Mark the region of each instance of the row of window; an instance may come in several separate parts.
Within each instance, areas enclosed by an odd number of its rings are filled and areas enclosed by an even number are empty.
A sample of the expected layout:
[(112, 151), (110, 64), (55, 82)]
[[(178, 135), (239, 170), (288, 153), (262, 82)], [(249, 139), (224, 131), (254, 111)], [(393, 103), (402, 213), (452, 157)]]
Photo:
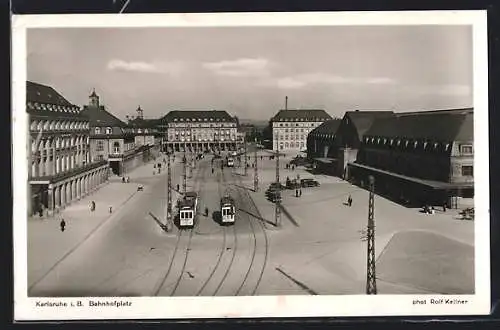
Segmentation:
[[(176, 122), (221, 122), (227, 122), (227, 120), (219, 118), (190, 118), (192, 119), (188, 118), (184, 119), (185, 118), (174, 118), (173, 121)], [(234, 123), (229, 123), (225, 125), (229, 127), (236, 127), (236, 124)], [(200, 125), (202, 124), (197, 124)]]
[[(80, 146), (83, 150), (85, 147), (89, 142), (89, 137), (87, 136), (88, 137), (84, 137), (76, 138), (75, 137), (69, 138), (56, 138), (55, 141), (55, 147), (58, 148), (67, 148), (75, 146)], [(48, 139), (46, 140), (42, 140), (39, 146), (40, 149), (50, 149), (51, 147), (52, 141)], [(35, 147), (35, 141), (32, 141), (32, 151)]]
[[(417, 148), (421, 146), (425, 149), (429, 147), (436, 149), (442, 145), (441, 143), (437, 142), (431, 143), (427, 142), (411, 141), (407, 139), (383, 138), (377, 137), (379, 138), (371, 137), (365, 137), (364, 139), (365, 143), (375, 145), (375, 144), (380, 145), (400, 146), (403, 145), (407, 147), (411, 145), (413, 148)], [(444, 144), (445, 150), (449, 150), (451, 144), (448, 143)]]
[(39, 131), (42, 130), (46, 131), (55, 130), (83, 130), (89, 128), (89, 122), (73, 121), (42, 120), (38, 121), (39, 120), (33, 120), (30, 125), (30, 129)]
[[(208, 133), (204, 132), (193, 132), (193, 136), (197, 135), (206, 136), (210, 136), (214, 135), (217, 136), (218, 134), (223, 135), (234, 135), (234, 132), (228, 131), (221, 131), (219, 132)], [(191, 133), (190, 131), (184, 132), (185, 131), (178, 132), (180, 131), (175, 131), (175, 135), (191, 135)]]
[(275, 138), (277, 140), (289, 140), (289, 136), (291, 140), (304, 140), (306, 136), (304, 135), (280, 135), (276, 135)]
[(204, 142), (223, 141), (233, 141), (237, 140), (233, 137), (229, 138), (230, 137), (224, 138), (225, 137), (215, 138), (205, 138), (197, 137), (193, 136), (193, 138), (188, 137), (184, 138), (185, 137), (180, 137), (176, 136), (175, 138), (171, 137), (170, 137), (168, 141), (195, 142)]
[(302, 132), (300, 133), (308, 132), (308, 129), (300, 128), (301, 129), (297, 128), (284, 128), (286, 129), (281, 129), (283, 130), (276, 129), (276, 132), (282, 132), (284, 131), (286, 133), (290, 132), (291, 133), (295, 132), (297, 133)]
[(295, 148), (304, 148), (304, 142), (285, 142), (281, 142), (280, 145), (280, 149)]
[(77, 113), (81, 110), (78, 107), (74, 106), (65, 106), (52, 104), (48, 104), (36, 102), (29, 102), (28, 100), (27, 105), (28, 109), (41, 110), (45, 110), (57, 112), (72, 113)]
[(276, 120), (276, 121), (281, 122), (317, 122), (321, 121), (321, 122), (329, 120), (331, 118), (326, 118), (316, 117), (312, 118), (312, 117), (310, 118), (285, 118)]
[(300, 123), (302, 124), (296, 123), (294, 124), (290, 123), (280, 123), (272, 126), (275, 127), (277, 126), (282, 127), (315, 127), (320, 125), (322, 123)]

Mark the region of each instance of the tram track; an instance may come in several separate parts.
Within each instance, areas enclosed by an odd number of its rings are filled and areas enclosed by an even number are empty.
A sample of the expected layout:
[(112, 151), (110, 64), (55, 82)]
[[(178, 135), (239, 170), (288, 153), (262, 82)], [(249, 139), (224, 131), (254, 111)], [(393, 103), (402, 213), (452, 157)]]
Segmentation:
[[(178, 253), (180, 250), (184, 251), (182, 260), (181, 268), (175, 281), (174, 286), (172, 290), (169, 295), (174, 296), (182, 280), (185, 270), (189, 256), (192, 238), (197, 222), (195, 221), (193, 228), (186, 230), (178, 228), (177, 238), (173, 253), (167, 270), (158, 287), (153, 294), (158, 297), (164, 287), (167, 280), (172, 272), (174, 264), (177, 265)], [(199, 194), (202, 189), (203, 184), (203, 175), (206, 171), (206, 167), (202, 167), (204, 168), (198, 170), (195, 181), (198, 185), (197, 194)], [(181, 239), (186, 232), (189, 233), (187, 238), (187, 242), (185, 242), (185, 248), (179, 249), (180, 244), (183, 240)], [(198, 214), (198, 210), (196, 213)]]
[[(253, 249), (251, 258), (250, 263), (246, 272), (243, 280), (241, 284), (236, 291), (236, 296), (240, 295), (241, 292), (247, 282), (249, 278), (255, 263), (257, 252), (257, 245), (258, 247), (257, 238), (257, 232), (256, 227), (259, 227), (263, 235), (264, 239), (264, 259), (261, 267), (258, 273), (257, 280), (255, 285), (251, 291), (251, 295), (255, 295), (262, 280), (267, 264), (269, 249), (269, 242), (266, 230), (264, 225), (259, 220), (257, 221), (258, 225), (256, 226), (253, 222), (247, 213), (247, 220), (251, 229), (253, 241)], [(239, 198), (242, 203), (248, 207), (249, 205), (253, 206), (256, 210), (257, 214), (259, 214), (258, 210), (255, 204), (251, 198), (246, 191), (243, 193), (241, 192), (242, 188), (236, 187)], [(241, 179), (237, 180), (241, 183)]]
[[(224, 226), (223, 231), (223, 240), (222, 245), (218, 254), (217, 261), (209, 275), (205, 280), (203, 284), (196, 294), (198, 296), (202, 295), (203, 292), (211, 281), (219, 268), (227, 247), (227, 234), (228, 228)], [(218, 180), (217, 188), (219, 199), (222, 197), (221, 188), (222, 184), (225, 180), (223, 172), (221, 172), (218, 176), (217, 182)], [(221, 283), (217, 286), (216, 291), (214, 295), (217, 293), (220, 288), (221, 284), (224, 280), (224, 278)], [(236, 242), (233, 248), (233, 253), (234, 253)]]

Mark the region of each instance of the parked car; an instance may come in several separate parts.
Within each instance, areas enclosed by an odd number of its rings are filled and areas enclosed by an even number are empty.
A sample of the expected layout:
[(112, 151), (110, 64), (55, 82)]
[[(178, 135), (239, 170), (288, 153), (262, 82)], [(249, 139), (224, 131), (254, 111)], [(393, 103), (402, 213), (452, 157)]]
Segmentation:
[(319, 182), (313, 179), (301, 179), (301, 187), (316, 187), (320, 185)]

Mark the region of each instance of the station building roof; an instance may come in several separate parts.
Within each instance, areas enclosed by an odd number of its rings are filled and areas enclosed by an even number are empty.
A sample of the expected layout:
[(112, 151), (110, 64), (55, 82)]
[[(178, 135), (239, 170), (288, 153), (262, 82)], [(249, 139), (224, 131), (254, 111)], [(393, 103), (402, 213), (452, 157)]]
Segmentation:
[(319, 138), (334, 139), (336, 133), (342, 121), (341, 119), (332, 119), (324, 122), (320, 125), (312, 130), (309, 134), (308, 136), (314, 138)]
[(410, 113), (399, 113), (391, 117), (377, 119), (366, 133), (365, 136), (375, 137), (402, 138), (413, 140), (426, 140), (446, 142), (459, 141), (473, 141), (473, 111), (461, 111), (454, 109), (450, 110), (429, 111)]
[(273, 122), (293, 122), (297, 121), (308, 122), (314, 122), (325, 121), (333, 118), (324, 110), (320, 109), (291, 109), (283, 110), (283, 109), (278, 111), (278, 113), (270, 120)]
[(236, 122), (236, 119), (232, 117), (224, 110), (173, 110), (168, 113), (159, 120), (160, 124), (164, 124), (172, 122)]
[(389, 118), (394, 115), (394, 111), (375, 111), (377, 110), (369, 111), (364, 111), (357, 110), (353, 111), (349, 111), (345, 113), (343, 120), (350, 120), (356, 129), (358, 136), (359, 140), (361, 140), (363, 136), (371, 127), (374, 121), (379, 118)]
[(30, 81), (26, 81), (26, 111), (31, 115), (39, 117), (44, 117), (48, 119), (73, 119), (88, 120), (85, 115), (80, 112), (80, 108), (70, 102), (52, 87)]

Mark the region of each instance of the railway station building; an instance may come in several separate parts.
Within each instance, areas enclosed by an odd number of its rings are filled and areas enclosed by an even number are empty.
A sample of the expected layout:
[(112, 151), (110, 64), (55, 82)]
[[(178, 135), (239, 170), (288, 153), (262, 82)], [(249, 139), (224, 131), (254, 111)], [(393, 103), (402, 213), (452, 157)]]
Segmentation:
[(356, 161), (349, 163), (350, 181), (365, 187), (369, 176), (375, 177), (375, 190), (380, 194), (388, 197), (400, 203), (411, 206), (434, 205), (456, 208), (465, 199), (472, 199), (474, 195), (474, 177), (473, 172), (474, 154), (473, 131), (473, 109), (455, 109), (451, 110), (429, 111), (410, 113), (398, 113), (391, 117), (377, 119), (363, 135)]
[(79, 107), (71, 103), (52, 87), (27, 80), (26, 91), (26, 108), (29, 118), (29, 131), (30, 148), (28, 152), (30, 159), (28, 171), (29, 188), (28, 207), (28, 217), (36, 214), (51, 215), (72, 202), (80, 199), (107, 181), (108, 177), (108, 163), (100, 159), (92, 159), (90, 151), (89, 129), (90, 123), (88, 116), (81, 112)]
[(316, 109), (287, 109), (285, 110), (281, 110), (271, 119), (270, 123), (272, 130), (273, 150), (286, 151), (294, 151), (299, 152), (307, 150), (307, 137), (309, 133), (324, 122), (333, 118), (324, 110)]
[(188, 151), (193, 152), (216, 151), (235, 151), (239, 148), (238, 144), (242, 142), (238, 138), (237, 130), (238, 128), (237, 119), (229, 115), (226, 111), (218, 110), (196, 110), (190, 111), (174, 110), (162, 117), (159, 121), (159, 126), (164, 135), (164, 143), (163, 150), (170, 152)]
[(326, 121), (310, 132), (307, 138), (307, 150), (308, 158), (313, 159), (313, 168), (317, 171), (340, 177), (345, 179), (349, 177), (348, 169), (348, 163), (355, 161), (360, 147), (363, 135), (377, 118), (384, 118), (393, 116), (393, 111), (362, 111), (357, 110), (346, 112), (341, 120), (332, 120)]
[(127, 172), (141, 165), (151, 157), (152, 146), (148, 144), (144, 145), (136, 145), (136, 135), (133, 128), (106, 110), (105, 106), (100, 103), (99, 97), (94, 90), (89, 97), (89, 104), (84, 106), (81, 113), (89, 118), (90, 126), (90, 149), (92, 157), (92, 161), (106, 161), (109, 165), (112, 174), (120, 176), (126, 176)]

